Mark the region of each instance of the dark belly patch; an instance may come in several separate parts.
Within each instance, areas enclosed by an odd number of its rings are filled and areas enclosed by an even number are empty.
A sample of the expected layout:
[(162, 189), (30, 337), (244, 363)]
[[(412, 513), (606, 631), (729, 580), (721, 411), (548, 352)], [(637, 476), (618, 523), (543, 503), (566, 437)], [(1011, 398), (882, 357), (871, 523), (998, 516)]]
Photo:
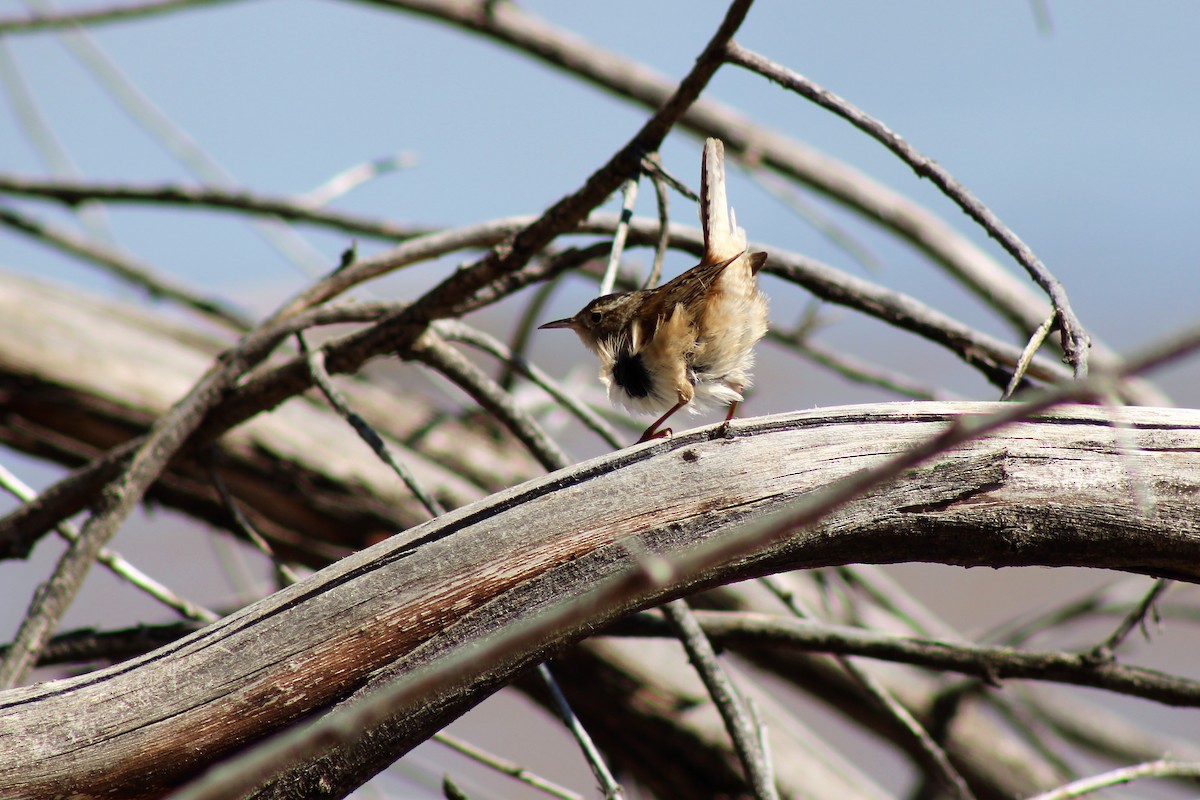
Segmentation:
[(614, 381), (631, 396), (637, 398), (647, 397), (650, 392), (650, 381), (648, 373), (640, 354), (631, 355), (627, 354), (622, 354), (615, 359), (612, 370)]

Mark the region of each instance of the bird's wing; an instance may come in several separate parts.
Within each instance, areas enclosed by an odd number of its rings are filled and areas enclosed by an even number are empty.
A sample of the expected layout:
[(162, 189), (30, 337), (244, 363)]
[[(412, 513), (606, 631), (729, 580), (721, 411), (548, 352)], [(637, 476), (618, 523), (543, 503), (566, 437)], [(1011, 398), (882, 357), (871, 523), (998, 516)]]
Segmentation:
[(658, 320), (669, 316), (673, 313), (676, 306), (682, 305), (690, 314), (695, 315), (702, 301), (723, 271), (733, 263), (742, 255), (740, 251), (731, 257), (715, 263), (705, 263), (692, 268), (653, 291), (646, 301), (644, 319)]

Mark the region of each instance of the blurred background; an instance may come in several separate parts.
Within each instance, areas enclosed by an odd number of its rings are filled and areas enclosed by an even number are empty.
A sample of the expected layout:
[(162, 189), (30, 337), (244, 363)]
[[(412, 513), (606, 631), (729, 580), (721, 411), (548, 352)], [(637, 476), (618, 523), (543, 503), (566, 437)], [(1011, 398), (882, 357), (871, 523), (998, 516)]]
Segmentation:
[[(0, 173), (47, 175), (46, 140), (28, 134), (44, 124), (81, 178), (134, 183), (216, 181), (190, 170), (175, 154), (184, 136), (230, 184), (278, 195), (304, 194), (353, 166), (390, 158), (397, 167), (334, 199), (333, 208), (439, 228), (538, 211), (575, 189), (640, 127), (648, 112), (485, 39), (365, 2), (246, 0), (211, 3), (173, 14), (91, 28), (86, 39), (62, 31), (11, 32), (0, 38)], [(757, 2), (736, 40), (847, 98), (944, 166), (1004, 220), (1063, 282), (1085, 327), (1112, 348), (1127, 354), (1196, 321), (1200, 274), (1194, 259), (1200, 164), (1194, 132), (1200, 124), (1200, 6), (1056, 0), (1002, 4), (848, 2), (800, 4)], [(336, 264), (350, 236), (298, 226), (289, 259), (235, 215), (112, 204), (98, 224), (101, 233), (165, 272), (262, 316)], [(759, 178), (732, 169), (730, 197), (751, 240), (796, 251), (911, 295), (971, 325), (1022, 346), (1005, 325), (915, 250), (814, 194), (796, 194), (800, 215)], [(866, 173), (942, 216), (1018, 275), (1021, 269), (947, 200), (875, 142), (842, 121), (754, 75), (725, 66), (705, 93)], [(676, 79), (686, 73), (725, 13), (721, 2), (521, 3), (542, 18)], [(211, 606), (229, 606), (265, 590), (268, 566), (230, 542), (171, 512), (160, 510), (131, 519), (112, 545), (168, 585)], [(1125, 576), (1058, 570), (987, 571), (905, 564), (888, 571), (968, 636)], [(937, 347), (846, 311), (822, 308), (816, 340), (969, 399), (996, 400), (996, 390)], [(593, 782), (573, 746), (549, 723), (530, 722), (529, 744), (515, 746), (510, 714), (526, 700), (504, 691), (454, 726), (459, 733), (583, 791)], [(746, 415), (898, 399), (761, 345), (758, 388), (741, 410)], [(0, 228), (0, 268), (140, 302), (141, 294), (11, 229)], [(95, 569), (63, 627), (131, 625), (163, 618), (163, 611)], [(446, 768), (472, 782), (475, 772), (438, 745), (426, 744), (362, 796), (438, 796), (435, 781)], [(0, 561), (0, 641), (12, 637), (36, 584), (48, 574), (61, 545), (47, 539), (28, 563)], [(529, 356), (552, 374), (591, 386), (596, 365), (575, 339), (554, 332), (536, 335)], [(824, 715), (827, 734), (860, 755), (865, 770), (896, 793), (909, 786), (903, 761)], [(373, 283), (357, 296), (404, 300), (441, 279), (458, 261), (447, 258)], [(1173, 622), (1139, 656), (1141, 663), (1176, 668), (1195, 650), (1186, 629)], [(1194, 358), (1151, 376), (1178, 406), (1200, 402), (1200, 371)], [(694, 188), (698, 183), (700, 142), (675, 132), (661, 149), (664, 167)], [(793, 327), (811, 301), (800, 288), (766, 278), (775, 326)], [(1194, 711), (1170, 711), (1141, 702), (1135, 712), (1165, 732), (1188, 736), (1200, 729)], [(36, 489), (52, 483), (63, 470), (2, 449), (0, 461)], [(545, 312), (546, 320), (570, 315), (594, 293), (593, 282), (568, 279)], [(55, 204), (4, 196), (1, 203), (64, 226), (79, 220)], [(475, 323), (502, 331), (526, 301), (516, 297), (476, 316)], [(50, 4), (0, 0), (0, 18), (11, 19)], [(671, 207), (675, 220), (695, 225), (695, 209), (676, 194)], [(636, 213), (654, 216), (653, 194), (645, 183)], [(670, 254), (666, 277), (693, 265)], [(650, 251), (637, 250), (627, 262), (646, 270)], [(1108, 628), (1079, 628), (1081, 646)], [(855, 243), (849, 249), (827, 235), (831, 226)], [(581, 438), (575, 456), (602, 452)], [(386, 247), (362, 238), (360, 256)], [(527, 796), (517, 788), (480, 796)], [(1150, 584), (1130, 584), (1131, 598)]]

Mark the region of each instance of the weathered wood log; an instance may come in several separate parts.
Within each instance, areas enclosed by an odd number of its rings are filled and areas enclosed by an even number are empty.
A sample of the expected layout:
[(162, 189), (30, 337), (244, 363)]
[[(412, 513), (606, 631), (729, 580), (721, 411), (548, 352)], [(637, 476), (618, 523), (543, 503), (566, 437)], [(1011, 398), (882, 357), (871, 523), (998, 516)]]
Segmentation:
[[(911, 403), (828, 409), (735, 422), (725, 437), (714, 426), (616, 453), (522, 484), (395, 536), (172, 645), (104, 671), (0, 694), (0, 780), (20, 799), (61, 795), (155, 797), (227, 753), (352, 693), (386, 664), (401, 673), (453, 657), (486, 635), (543, 615), (611, 576), (644, 569), (646, 556), (673, 557), (786, 507), (806, 493), (874, 465), (938, 433), (956, 416), (996, 411), (998, 403)], [(411, 747), (524, 668), (624, 613), (708, 586), (780, 570), (860, 562), (928, 561), (967, 566), (1085, 566), (1199, 580), (1200, 568), (1200, 411), (1146, 408), (1121, 409), (1119, 435), (1104, 408), (1076, 405), (1010, 426), (997, 435), (965, 445), (840, 508), (819, 523), (697, 575), (688, 575), (592, 610), (587, 619), (488, 663), (471, 662), (450, 689), (422, 697), (396, 717)]]
[[(0, 272), (0, 443), (74, 467), (145, 431), (184, 393), (231, 340), (200, 332), (186, 322), (133, 305), (101, 299), (83, 292)], [(341, 419), (320, 401), (298, 397), (228, 433), (219, 440), (219, 472), (245, 512), (284, 555), (317, 566), (428, 518), (428, 514), (388, 469), (375, 459)], [(354, 409), (377, 427), (417, 477), (447, 506), (461, 505), (542, 471), (510, 438), (499, 440), (451, 421), (420, 433), (440, 411), (412, 393), (386, 391), (363, 381), (344, 380), (339, 386), (351, 399)], [(203, 452), (187, 451), (153, 488), (149, 497), (225, 528), (231, 519), (210, 479)], [(0, 557), (24, 557), (47, 525), (21, 526), (19, 534), (0, 536)], [(102, 474), (91, 492), (79, 491), (72, 506), (56, 505), (55, 512), (69, 516), (84, 508), (106, 477)]]

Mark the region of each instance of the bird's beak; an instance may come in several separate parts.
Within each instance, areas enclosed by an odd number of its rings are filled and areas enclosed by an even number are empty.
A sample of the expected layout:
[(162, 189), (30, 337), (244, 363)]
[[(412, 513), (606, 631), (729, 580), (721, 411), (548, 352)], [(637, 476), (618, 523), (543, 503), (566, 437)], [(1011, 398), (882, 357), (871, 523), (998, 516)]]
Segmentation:
[(575, 322), (573, 318), (567, 318), (550, 322), (540, 325), (538, 329), (575, 328)]

